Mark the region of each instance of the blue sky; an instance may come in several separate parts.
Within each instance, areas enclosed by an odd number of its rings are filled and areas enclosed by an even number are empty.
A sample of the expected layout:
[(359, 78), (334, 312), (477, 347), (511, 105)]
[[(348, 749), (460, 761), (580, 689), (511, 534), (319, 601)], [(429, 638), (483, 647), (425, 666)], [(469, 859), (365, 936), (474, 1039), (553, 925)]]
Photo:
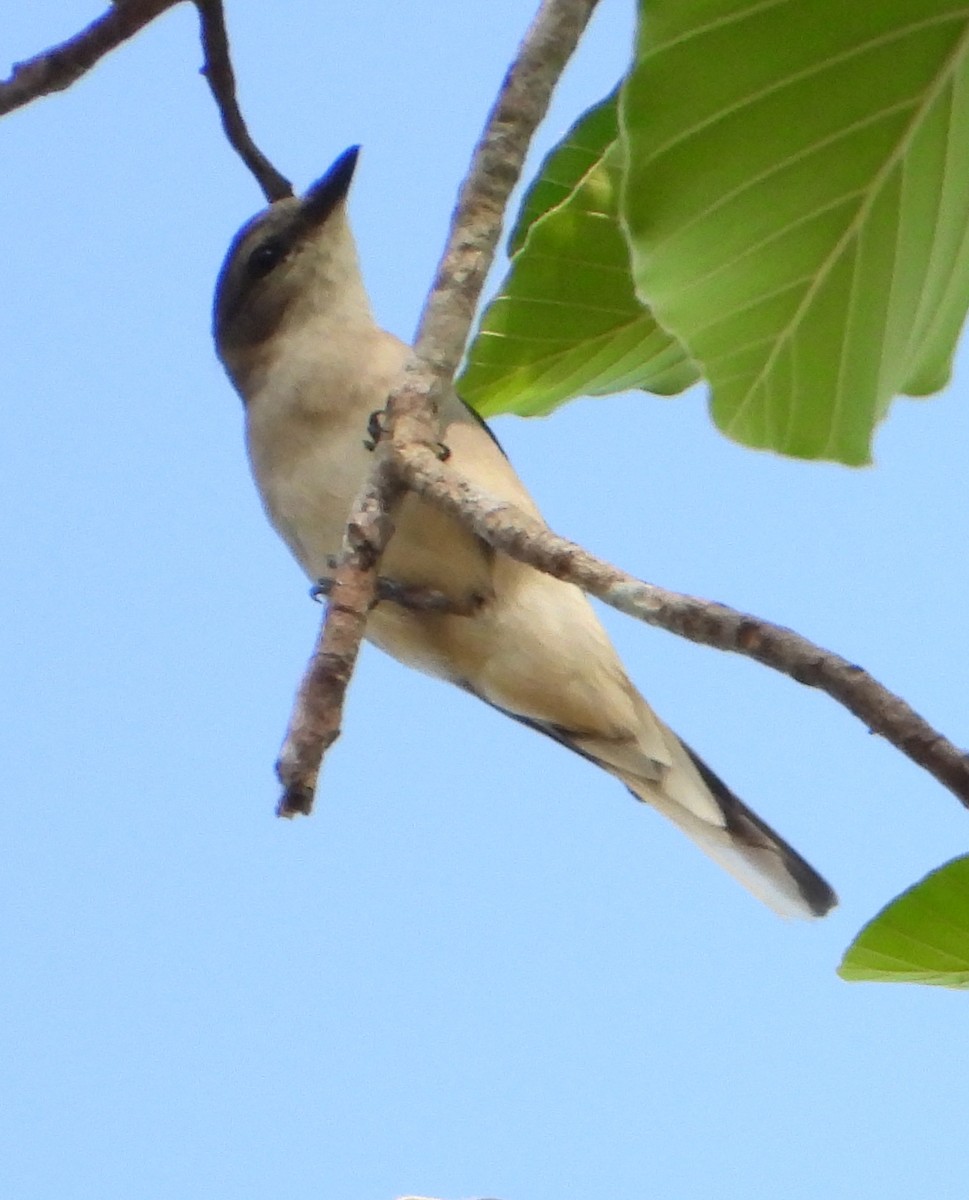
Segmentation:
[[(0, 336), (4, 690), (0, 1032), (0, 1178), (3, 1195), (23, 1199), (389, 1200), (399, 1195), (545, 1200), (574, 1196), (813, 1200), (820, 1195), (962, 1195), (967, 1174), (967, 999), (956, 992), (843, 984), (833, 973), (845, 945), (876, 908), (926, 871), (963, 850), (969, 823), (951, 796), (828, 700), (762, 668), (604, 614), (633, 677), (661, 714), (835, 883), (843, 905), (824, 923), (779, 922), (609, 778), (465, 696), (365, 651), (311, 820), (276, 822), (272, 764), (319, 617), (300, 573), (263, 519), (242, 454), (240, 407), (210, 349), (211, 286), (231, 234), (261, 203), (255, 185), (224, 143), (203, 79), (190, 5), (160, 20), (74, 88), (0, 122), (5, 300)], [(966, 735), (966, 360), (944, 396), (896, 404), (867, 471), (789, 462), (738, 448), (711, 430), (701, 390), (671, 401), (638, 395), (576, 403), (546, 421), (499, 420), (496, 430), (555, 528), (647, 579), (731, 603), (787, 624), (868, 667), (959, 743)], [(282, 170), (304, 187), (350, 142), (364, 144), (351, 206), (377, 314), (395, 333), (411, 336), (470, 147), (532, 6), (523, 0), (420, 0), (418, 4), (248, 5), (229, 2), (240, 94), (255, 137)], [(628, 57), (631, 5), (607, 0), (562, 86), (531, 163), (618, 77)], [(63, 0), (5, 14), (0, 58), (16, 61), (82, 26), (97, 8)]]

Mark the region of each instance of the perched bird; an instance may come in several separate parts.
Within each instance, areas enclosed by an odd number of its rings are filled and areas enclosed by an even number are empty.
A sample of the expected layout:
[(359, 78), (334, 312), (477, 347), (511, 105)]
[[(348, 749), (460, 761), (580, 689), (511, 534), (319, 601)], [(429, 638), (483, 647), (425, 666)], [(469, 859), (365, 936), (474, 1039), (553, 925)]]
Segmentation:
[[(652, 711), (630, 681), (582, 591), (494, 551), (461, 525), (410, 494), (395, 514), (396, 530), (379, 569), (394, 586), (442, 593), (454, 611), (428, 611), (391, 600), (382, 600), (369, 616), (367, 638), (405, 664), (456, 684), (517, 720), (565, 745), (622, 781), (636, 798), (657, 809), (764, 902), (785, 916), (823, 916), (836, 902), (835, 893), (819, 874), (732, 793)], [(348, 149), (303, 197), (280, 199), (248, 222), (234, 238), (218, 278), (214, 306), (216, 350), (245, 406), (247, 444), (252, 471), (270, 520), (311, 580), (325, 577), (341, 547), (348, 511), (372, 464), (365, 442), (369, 418), (385, 404), (411, 349), (377, 325), (371, 312), (345, 207), (359, 148)], [(442, 437), (454, 469), (479, 487), (538, 517), (534, 503), (489, 430), (452, 392), (441, 406)]]

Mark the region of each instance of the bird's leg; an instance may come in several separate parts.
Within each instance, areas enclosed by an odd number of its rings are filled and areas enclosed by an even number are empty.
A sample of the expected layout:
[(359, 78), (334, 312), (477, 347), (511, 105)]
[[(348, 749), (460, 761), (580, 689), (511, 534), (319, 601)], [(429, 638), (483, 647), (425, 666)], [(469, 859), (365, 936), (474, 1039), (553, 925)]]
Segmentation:
[(388, 601), (413, 612), (435, 612), (456, 616), (470, 616), (475, 614), (483, 602), (483, 597), (473, 594), (466, 598), (456, 598), (433, 588), (416, 585), (404, 584), (385, 577), (379, 577), (377, 589), (377, 602)]
[[(387, 601), (413, 612), (434, 612), (457, 616), (473, 616), (485, 601), (485, 597), (474, 593), (466, 599), (456, 599), (436, 589), (402, 583), (383, 576), (378, 578), (374, 604)], [(310, 591), (310, 597), (319, 603), (332, 592), (333, 578), (329, 576), (320, 577)]]

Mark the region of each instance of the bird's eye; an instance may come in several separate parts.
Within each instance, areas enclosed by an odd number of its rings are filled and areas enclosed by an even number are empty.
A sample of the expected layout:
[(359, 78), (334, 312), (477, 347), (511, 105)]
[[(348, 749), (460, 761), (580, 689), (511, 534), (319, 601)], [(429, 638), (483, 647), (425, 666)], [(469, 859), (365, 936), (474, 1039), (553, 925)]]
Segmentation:
[(250, 277), (258, 279), (268, 275), (286, 255), (286, 246), (282, 241), (276, 238), (272, 238), (263, 242), (254, 248), (247, 259), (247, 270)]

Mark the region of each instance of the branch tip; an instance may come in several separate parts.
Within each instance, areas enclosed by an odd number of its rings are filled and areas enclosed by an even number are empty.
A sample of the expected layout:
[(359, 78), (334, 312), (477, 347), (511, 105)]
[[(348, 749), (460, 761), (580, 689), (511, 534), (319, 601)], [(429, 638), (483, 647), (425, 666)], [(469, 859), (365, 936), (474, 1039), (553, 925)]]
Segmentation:
[(223, 128), (228, 141), (258, 182), (268, 203), (294, 195), (291, 182), (280, 173), (257, 147), (250, 135), (237, 101), (235, 76), (232, 65), (224, 13), (223, 0), (193, 0), (199, 15), (204, 61), (201, 71), (208, 83), (219, 111)]

